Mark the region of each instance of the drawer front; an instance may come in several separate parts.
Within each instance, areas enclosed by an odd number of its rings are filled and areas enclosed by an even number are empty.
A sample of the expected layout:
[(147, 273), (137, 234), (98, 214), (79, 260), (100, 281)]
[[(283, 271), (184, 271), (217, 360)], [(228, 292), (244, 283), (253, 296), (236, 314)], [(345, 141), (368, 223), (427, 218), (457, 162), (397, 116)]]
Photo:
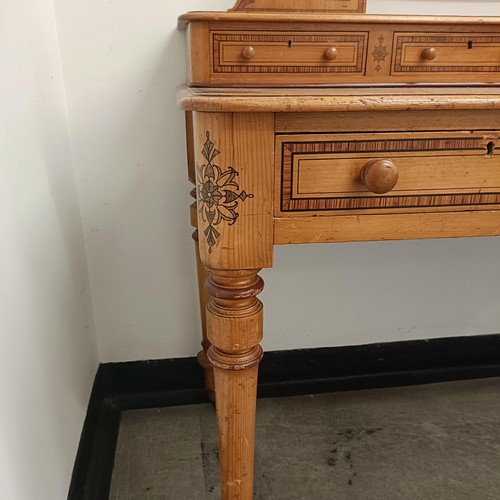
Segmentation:
[[(278, 135), (276, 142), (277, 173), (279, 198), (276, 205), (281, 216), (297, 211), (310, 215), (315, 212), (377, 213), (440, 210), (489, 209), (500, 203), (500, 153), (495, 150), (500, 145), (499, 133), (483, 132), (396, 133), (313, 135)], [(396, 185), (385, 194), (377, 194), (368, 188), (366, 169), (375, 162), (385, 165), (382, 160), (392, 162), (399, 175)]]
[(500, 72), (500, 35), (496, 33), (465, 33), (461, 34), (439, 33), (394, 33), (392, 75), (416, 74), (428, 74), (430, 79), (436, 79), (436, 73), (448, 73), (468, 75), (496, 73)]
[(277, 83), (290, 83), (290, 75), (317, 74), (355, 76), (363, 76), (365, 72), (368, 32), (310, 33), (290, 34), (275, 32), (222, 33), (212, 32), (213, 58), (212, 81), (216, 81), (218, 77), (224, 78), (224, 74), (230, 74), (235, 83), (240, 78), (244, 83), (250, 74), (268, 75)]
[(386, 23), (368, 16), (365, 23), (359, 15), (359, 22), (337, 16), (339, 21), (333, 21), (300, 23), (260, 21), (253, 19), (235, 22), (224, 20), (189, 24), (191, 61), (188, 78), (192, 85), (259, 87), (365, 85), (377, 84), (402, 85), (420, 83), (424, 84), (433, 83), (439, 84), (458, 83), (498, 84), (500, 72), (500, 23), (481, 22), (466, 24), (452, 22), (435, 24), (411, 22)]

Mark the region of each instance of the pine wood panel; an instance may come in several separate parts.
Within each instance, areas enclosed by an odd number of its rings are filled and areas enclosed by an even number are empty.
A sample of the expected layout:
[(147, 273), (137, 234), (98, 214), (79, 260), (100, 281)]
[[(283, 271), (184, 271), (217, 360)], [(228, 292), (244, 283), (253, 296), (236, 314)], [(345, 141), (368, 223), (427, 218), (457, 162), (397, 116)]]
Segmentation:
[(307, 133), (390, 131), (402, 130), (409, 131), (420, 131), (424, 129), (430, 131), (451, 130), (462, 131), (467, 129), (472, 130), (500, 130), (500, 115), (499, 111), (479, 110), (458, 111), (441, 110), (439, 111), (416, 111), (410, 114), (405, 111), (382, 111), (375, 113), (369, 112), (351, 113), (347, 112), (329, 113), (277, 113), (275, 129), (277, 133)]
[[(449, 193), (456, 194), (461, 192), (483, 194), (489, 190), (500, 191), (500, 156), (493, 159), (464, 150), (432, 155), (424, 152), (407, 155), (400, 153), (387, 154), (387, 159), (391, 159), (396, 164), (400, 177), (396, 187), (390, 191), (390, 196), (402, 196), (419, 195), (423, 192), (444, 194)], [(340, 196), (359, 197), (374, 196), (361, 181), (361, 171), (368, 161), (374, 158), (369, 154), (353, 157), (340, 158), (336, 156), (328, 155), (319, 159), (310, 158), (310, 155), (295, 155), (291, 173), (295, 178), (291, 194), (294, 199), (304, 199)]]
[(254, 11), (268, 12), (279, 11), (312, 12), (316, 11), (325, 12), (365, 12), (366, 8), (366, 0), (310, 0), (306, 1), (302, 0), (238, 0), (232, 11), (243, 11), (247, 12)]
[(210, 77), (210, 66), (208, 62), (210, 58), (210, 45), (207, 39), (207, 34), (209, 31), (209, 22), (200, 22), (198, 23), (190, 23), (188, 26), (188, 42), (191, 48), (188, 52), (187, 69), (187, 81), (193, 84), (201, 84), (208, 81)]
[(299, 217), (279, 218), (275, 219), (275, 244), (325, 243), (363, 241), (406, 240), (436, 238), (456, 238), (465, 237), (500, 236), (500, 211), (492, 211), (468, 212), (368, 215), (329, 217)]
[(270, 114), (239, 114), (193, 113), (193, 120), (197, 181), (198, 222), (200, 257), (205, 266), (215, 269), (252, 269), (272, 266), (272, 247), (273, 243), (272, 203), (274, 148), (274, 116)]

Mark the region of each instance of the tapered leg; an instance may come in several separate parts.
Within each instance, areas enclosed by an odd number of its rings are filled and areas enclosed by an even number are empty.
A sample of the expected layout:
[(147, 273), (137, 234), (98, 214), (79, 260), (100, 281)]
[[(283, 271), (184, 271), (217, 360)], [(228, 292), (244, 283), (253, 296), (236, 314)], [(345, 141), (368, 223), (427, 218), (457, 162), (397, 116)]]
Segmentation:
[(197, 358), (198, 362), (204, 371), (205, 385), (208, 395), (210, 401), (215, 402), (215, 394), (214, 371), (212, 366), (208, 358), (208, 350), (211, 345), (207, 335), (206, 320), (206, 312), (209, 295), (205, 287), (209, 274), (205, 267), (202, 263), (200, 259), (198, 241), (198, 231), (196, 230), (193, 234), (193, 239), (195, 243), (195, 247), (197, 267), (198, 284), (200, 311), (202, 335), (202, 350), (198, 353)]
[[(200, 309), (202, 338), (202, 349), (198, 354), (197, 359), (204, 371), (205, 385), (209, 398), (213, 403), (215, 400), (215, 391), (213, 369), (208, 359), (207, 353), (210, 343), (207, 337), (206, 320), (206, 307), (209, 299), (208, 294), (205, 288), (205, 284), (209, 274), (205, 267), (200, 260), (198, 227), (197, 216), (197, 203), (195, 202), (190, 205), (190, 213), (191, 225), (196, 228), (192, 235), (195, 245)], [(195, 164), (195, 157), (193, 133), (193, 120), (192, 113), (188, 112), (185, 114), (186, 126), (188, 173), (189, 180), (194, 184), (196, 183)], [(190, 194), (196, 201), (197, 195), (196, 189), (193, 189)]]
[(214, 368), (216, 395), (216, 405), (219, 435), (219, 447), (222, 500), (252, 500), (253, 494), (255, 419), (258, 365), (262, 357), (262, 350), (259, 344), (262, 338), (262, 303), (255, 297), (263, 290), (263, 281), (257, 274), (258, 270), (242, 271), (229, 271), (211, 270), (211, 276), (207, 283), (207, 290), (212, 298), (207, 307), (207, 318), (208, 338), (212, 344), (208, 352), (209, 359)]

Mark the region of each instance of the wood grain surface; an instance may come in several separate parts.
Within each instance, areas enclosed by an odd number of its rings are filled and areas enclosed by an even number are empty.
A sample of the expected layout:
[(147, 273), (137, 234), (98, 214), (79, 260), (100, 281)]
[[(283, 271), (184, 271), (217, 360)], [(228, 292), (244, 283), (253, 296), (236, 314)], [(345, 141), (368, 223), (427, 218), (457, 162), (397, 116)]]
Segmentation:
[(428, 213), (348, 216), (336, 217), (292, 217), (275, 219), (275, 244), (326, 243), (358, 241), (374, 241), (472, 237), (500, 235), (500, 206), (495, 210), (488, 211)]
[(266, 12), (279, 11), (312, 12), (316, 11), (325, 12), (365, 12), (366, 8), (366, 0), (238, 0), (236, 4), (231, 11), (240, 11), (249, 12), (253, 11)]
[[(388, 213), (395, 209), (405, 210), (409, 212), (427, 208), (445, 207), (449, 211), (464, 211), (468, 205), (471, 210), (480, 206), (500, 205), (500, 155), (495, 153), (496, 146), (500, 146), (499, 131), (461, 132), (366, 133), (330, 135), (326, 134), (278, 135), (276, 141), (276, 164), (275, 211), (279, 216), (292, 212), (323, 215), (325, 211), (342, 211), (352, 213), (366, 213), (370, 209)], [(361, 178), (363, 170), (368, 163), (375, 160), (387, 160), (393, 162), (399, 172), (398, 184), (386, 194), (375, 194), (366, 187)]]
[(207, 353), (215, 371), (216, 405), (218, 424), (219, 446), (219, 458), (221, 477), (221, 491), (223, 500), (251, 500), (253, 495), (254, 446), (257, 380), (258, 365), (262, 357), (262, 350), (259, 344), (263, 334), (262, 303), (255, 297), (262, 291), (263, 281), (257, 274), (257, 270), (243, 271), (229, 271), (211, 270), (211, 277), (207, 283), (207, 288), (212, 298), (207, 307), (207, 327), (209, 339), (212, 345)]
[(199, 247), (201, 260), (205, 266), (215, 269), (252, 269), (272, 266), (273, 229), (272, 208), (274, 148), (274, 116), (270, 114), (218, 114), (194, 113), (194, 131), (197, 180)]
[[(442, 19), (441, 24), (436, 24), (432, 18), (419, 23), (416, 17), (361, 16), (339, 17), (330, 21), (328, 17), (316, 16), (316, 24), (308, 24), (304, 16), (298, 14), (292, 29), (289, 21), (283, 24), (278, 17), (264, 24), (264, 19), (212, 17), (189, 19), (189, 33), (190, 53), (205, 55), (189, 65), (188, 80), (192, 85), (247, 86), (277, 86), (290, 84), (290, 78), (294, 85), (368, 84), (379, 83), (443, 83), (447, 82), (496, 83), (500, 64), (500, 46), (499, 23), (471, 18), (456, 23), (453, 18)], [(328, 49), (335, 57), (326, 57)]]
[(429, 89), (422, 87), (379, 89), (367, 89), (354, 87), (355, 91), (344, 89), (302, 89), (298, 90), (288, 89), (248, 89), (247, 93), (239, 89), (203, 89), (183, 87), (179, 89), (178, 102), (181, 109), (208, 113), (221, 112), (228, 113), (240, 111), (245, 113), (258, 112), (293, 112), (297, 113), (310, 112), (333, 112), (400, 111), (475, 110), (500, 110), (500, 86), (492, 87), (458, 87), (452, 92), (437, 87)]

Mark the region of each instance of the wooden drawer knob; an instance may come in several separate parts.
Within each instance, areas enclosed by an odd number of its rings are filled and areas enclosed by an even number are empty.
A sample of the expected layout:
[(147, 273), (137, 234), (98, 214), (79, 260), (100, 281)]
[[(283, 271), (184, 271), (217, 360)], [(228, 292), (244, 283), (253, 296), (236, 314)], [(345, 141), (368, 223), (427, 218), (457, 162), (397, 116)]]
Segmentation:
[(377, 194), (383, 194), (392, 190), (398, 182), (399, 174), (397, 167), (391, 160), (379, 159), (377, 160), (371, 160), (365, 164), (361, 172), (361, 180), (370, 191)]
[(255, 51), (253, 47), (251, 46), (246, 46), (242, 51), (242, 57), (247, 60), (251, 60), (254, 56), (255, 55)]
[(433, 60), (435, 59), (437, 55), (437, 50), (433, 47), (429, 47), (431, 48), (427, 48), (422, 51), (422, 59), (429, 61)]
[(326, 59), (332, 61), (336, 59), (338, 54), (338, 52), (336, 48), (335, 47), (331, 47), (327, 49), (324, 54)]

